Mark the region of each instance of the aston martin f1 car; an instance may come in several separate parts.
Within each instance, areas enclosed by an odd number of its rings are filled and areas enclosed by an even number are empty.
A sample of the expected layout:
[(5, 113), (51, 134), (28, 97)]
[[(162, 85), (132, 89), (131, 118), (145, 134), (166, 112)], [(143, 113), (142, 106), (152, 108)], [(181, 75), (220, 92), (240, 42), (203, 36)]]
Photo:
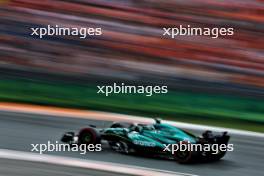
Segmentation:
[[(220, 150), (216, 151), (212, 149), (223, 145), (227, 146), (230, 136), (225, 132), (219, 134), (215, 134), (211, 131), (206, 131), (200, 136), (196, 136), (186, 131), (165, 123), (161, 123), (161, 119), (155, 119), (155, 123), (151, 124), (139, 124), (121, 123), (115, 122), (108, 128), (96, 128), (96, 126), (91, 125), (82, 129), (76, 134), (73, 132), (68, 132), (64, 134), (61, 140), (62, 142), (70, 144), (95, 144), (93, 145), (99, 144), (103, 141), (106, 141), (113, 150), (119, 152), (128, 154), (133, 153), (160, 157), (164, 157), (178, 161), (180, 163), (188, 163), (198, 161), (213, 161), (221, 159), (225, 155), (227, 150)], [(179, 146), (182, 145), (188, 146), (190, 144), (197, 144), (201, 148), (197, 150), (191, 150), (190, 147), (181, 147), (185, 149), (179, 150)], [(205, 150), (206, 146), (208, 150)]]

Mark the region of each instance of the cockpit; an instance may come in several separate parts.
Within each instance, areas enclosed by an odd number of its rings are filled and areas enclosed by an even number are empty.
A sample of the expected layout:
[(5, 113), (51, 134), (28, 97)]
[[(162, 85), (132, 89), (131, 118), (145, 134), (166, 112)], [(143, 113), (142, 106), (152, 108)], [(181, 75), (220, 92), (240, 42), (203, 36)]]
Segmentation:
[(129, 130), (131, 131), (142, 132), (144, 130), (149, 130), (150, 131), (155, 130), (155, 127), (153, 125), (145, 124), (139, 124), (133, 123), (135, 124), (130, 125)]

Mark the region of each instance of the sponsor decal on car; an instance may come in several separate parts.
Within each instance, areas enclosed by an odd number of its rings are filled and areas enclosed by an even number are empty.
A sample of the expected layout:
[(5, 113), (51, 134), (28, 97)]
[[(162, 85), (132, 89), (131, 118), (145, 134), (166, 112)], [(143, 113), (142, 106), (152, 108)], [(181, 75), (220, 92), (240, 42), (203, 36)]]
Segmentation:
[(149, 147), (154, 147), (157, 145), (153, 142), (148, 142), (144, 141), (136, 140), (132, 142), (136, 145), (139, 145)]

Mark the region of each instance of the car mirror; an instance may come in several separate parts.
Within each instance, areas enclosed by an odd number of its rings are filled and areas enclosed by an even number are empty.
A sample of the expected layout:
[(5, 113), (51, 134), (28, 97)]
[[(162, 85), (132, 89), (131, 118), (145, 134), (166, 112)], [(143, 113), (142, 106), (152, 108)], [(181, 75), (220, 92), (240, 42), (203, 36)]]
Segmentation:
[(155, 118), (156, 125), (157, 124), (161, 124), (161, 119), (159, 118)]

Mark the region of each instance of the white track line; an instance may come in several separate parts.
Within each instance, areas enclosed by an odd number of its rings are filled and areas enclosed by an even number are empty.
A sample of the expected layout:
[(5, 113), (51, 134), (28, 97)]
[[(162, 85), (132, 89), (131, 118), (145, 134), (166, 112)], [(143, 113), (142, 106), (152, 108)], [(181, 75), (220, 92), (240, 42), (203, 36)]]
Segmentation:
[(43, 163), (71, 167), (75, 167), (95, 170), (108, 172), (120, 174), (126, 174), (138, 176), (198, 176), (196, 175), (195, 175), (184, 173), (167, 171), (142, 167), (132, 166), (128, 165), (105, 162), (90, 160), (65, 157), (60, 156), (42, 155), (34, 153), (18, 151), (8, 150), (4, 149), (0, 149), (0, 158), (4, 159), (8, 159), (24, 161)]
[[(45, 107), (44, 105), (43, 107), (34, 105), (20, 105), (10, 103), (4, 104), (6, 103), (0, 103), (0, 110), (3, 111), (13, 112), (26, 113), (45, 115), (64, 117), (76, 118), (89, 119), (101, 121), (122, 121), (126, 122), (149, 123), (153, 123), (153, 119), (151, 118), (147, 118), (138, 116), (126, 115), (115, 113), (95, 111), (81, 110), (75, 110), (63, 108)], [(204, 131), (205, 130), (210, 130), (219, 132), (226, 131), (227, 131), (231, 134), (247, 136), (264, 138), (264, 133), (233, 129), (229, 128), (217, 127), (204, 125), (200, 125), (180, 122), (170, 121), (164, 120), (165, 123), (168, 123), (180, 128), (198, 130)]]
[(204, 125), (200, 125), (185, 123), (181, 122), (165, 121), (167, 123), (171, 124), (180, 128), (189, 129), (199, 130), (203, 131), (208, 130), (220, 132), (226, 131), (231, 134), (247, 136), (258, 137), (264, 138), (264, 133), (255, 132), (243, 130), (232, 129), (230, 128), (216, 127)]

